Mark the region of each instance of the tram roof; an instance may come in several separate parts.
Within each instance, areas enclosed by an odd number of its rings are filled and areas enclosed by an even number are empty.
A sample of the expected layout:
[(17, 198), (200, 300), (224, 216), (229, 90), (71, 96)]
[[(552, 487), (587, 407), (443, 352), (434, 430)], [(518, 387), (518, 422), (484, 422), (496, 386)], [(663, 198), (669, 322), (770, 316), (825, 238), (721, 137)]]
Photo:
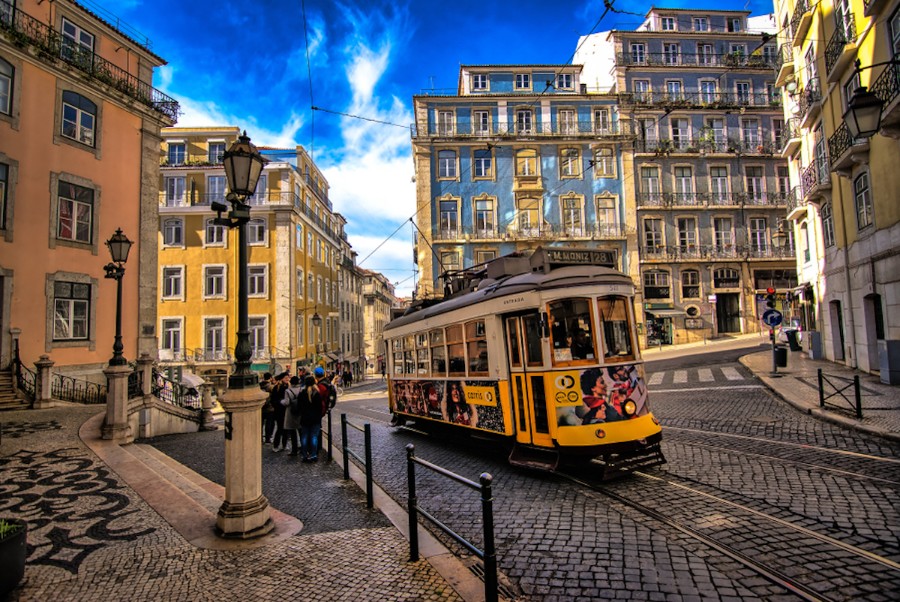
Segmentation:
[(431, 317), (491, 300), (525, 292), (604, 284), (621, 284), (633, 286), (632, 278), (614, 269), (603, 267), (579, 265), (561, 267), (545, 272), (528, 272), (496, 280), (482, 280), (475, 291), (452, 297), (436, 304), (412, 312), (393, 320), (385, 326), (385, 331)]

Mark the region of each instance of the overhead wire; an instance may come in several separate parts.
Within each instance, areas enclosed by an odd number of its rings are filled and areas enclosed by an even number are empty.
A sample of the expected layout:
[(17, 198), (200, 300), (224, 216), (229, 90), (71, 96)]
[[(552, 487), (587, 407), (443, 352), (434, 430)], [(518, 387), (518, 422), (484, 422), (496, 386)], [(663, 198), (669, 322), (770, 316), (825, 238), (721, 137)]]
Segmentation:
[[(305, 48), (308, 77), (310, 102), (311, 107), (314, 103), (313, 88), (311, 71), (310, 50), (307, 21), (305, 6), (305, 0), (301, 0), (301, 9), (303, 21)], [(309, 153), (310, 159), (314, 161), (315, 135), (315, 113), (311, 111), (310, 144), (310, 151)]]

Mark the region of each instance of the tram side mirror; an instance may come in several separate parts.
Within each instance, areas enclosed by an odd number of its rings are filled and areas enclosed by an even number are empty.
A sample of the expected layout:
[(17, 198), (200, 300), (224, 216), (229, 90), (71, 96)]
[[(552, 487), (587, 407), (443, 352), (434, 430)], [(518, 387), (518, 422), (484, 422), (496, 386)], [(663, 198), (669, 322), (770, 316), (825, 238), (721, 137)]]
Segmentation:
[(549, 338), (550, 334), (550, 331), (548, 315), (546, 312), (542, 312), (541, 317), (541, 330), (542, 338)]

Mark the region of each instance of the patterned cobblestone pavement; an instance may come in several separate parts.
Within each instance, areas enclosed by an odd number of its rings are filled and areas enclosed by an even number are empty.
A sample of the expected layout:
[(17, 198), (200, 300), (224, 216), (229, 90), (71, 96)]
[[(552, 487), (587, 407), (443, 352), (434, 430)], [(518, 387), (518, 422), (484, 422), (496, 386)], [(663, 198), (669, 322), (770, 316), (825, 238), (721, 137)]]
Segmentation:
[[(280, 485), (289, 493), (275, 497), (296, 500), (293, 508), (278, 508), (302, 516), (307, 527), (298, 535), (272, 545), (241, 551), (200, 550), (189, 544), (78, 439), (78, 428), (97, 408), (64, 407), (50, 410), (10, 412), (1, 415), (3, 436), (0, 446), (0, 515), (24, 518), (29, 522), (27, 567), (24, 582), (9, 596), (8, 600), (176, 600), (181, 601), (251, 599), (368, 600), (459, 600), (458, 596), (426, 560), (409, 564), (407, 540), (379, 513), (366, 510), (359, 490), (341, 483), (337, 467), (313, 466), (312, 470), (332, 471), (330, 488), (314, 486), (315, 477), (299, 478), (296, 471)], [(216, 447), (190, 437), (183, 437), (186, 448)]]

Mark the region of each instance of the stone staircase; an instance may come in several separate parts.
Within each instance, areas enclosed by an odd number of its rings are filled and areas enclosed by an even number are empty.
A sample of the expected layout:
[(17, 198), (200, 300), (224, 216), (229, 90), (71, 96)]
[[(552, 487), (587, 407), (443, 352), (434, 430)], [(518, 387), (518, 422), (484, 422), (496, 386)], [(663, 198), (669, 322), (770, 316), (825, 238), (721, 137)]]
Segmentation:
[(30, 408), (30, 403), (17, 395), (16, 388), (14, 382), (15, 378), (11, 370), (0, 370), (0, 411), (11, 410), (21, 410)]

